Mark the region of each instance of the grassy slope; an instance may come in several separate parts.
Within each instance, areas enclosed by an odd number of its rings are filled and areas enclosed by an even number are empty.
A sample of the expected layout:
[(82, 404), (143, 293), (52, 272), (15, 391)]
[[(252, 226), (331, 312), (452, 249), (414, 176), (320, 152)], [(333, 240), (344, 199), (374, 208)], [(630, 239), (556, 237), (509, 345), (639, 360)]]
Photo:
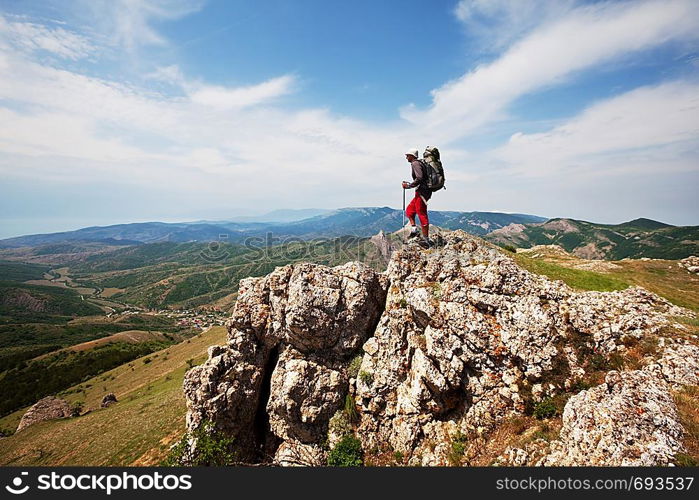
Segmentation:
[[(144, 465), (157, 464), (166, 454), (170, 444), (182, 434), (184, 427), (185, 404), (182, 392), (182, 382), (188, 359), (194, 359), (196, 363), (204, 361), (207, 348), (211, 345), (225, 343), (225, 327), (215, 327), (197, 337), (119, 367), (76, 386), (62, 394), (70, 403), (81, 401), (91, 412), (77, 418), (44, 422), (2, 440), (3, 445), (0, 449), (0, 465)], [(15, 428), (25, 409), (0, 420), (0, 428)], [(102, 398), (108, 392), (114, 392), (120, 401), (107, 409), (98, 408)], [(146, 357), (150, 362), (144, 363)]]
[(566, 282), (569, 286), (581, 290), (613, 291), (623, 289), (633, 285), (641, 286), (665, 298), (674, 304), (699, 312), (699, 277), (688, 272), (674, 261), (666, 260), (626, 260), (613, 262), (609, 269), (603, 272), (598, 272), (573, 268), (579, 264), (589, 262), (571, 255), (563, 255), (555, 253), (543, 254), (541, 258), (532, 258), (529, 254), (519, 253), (513, 256), (519, 265), (533, 272)]

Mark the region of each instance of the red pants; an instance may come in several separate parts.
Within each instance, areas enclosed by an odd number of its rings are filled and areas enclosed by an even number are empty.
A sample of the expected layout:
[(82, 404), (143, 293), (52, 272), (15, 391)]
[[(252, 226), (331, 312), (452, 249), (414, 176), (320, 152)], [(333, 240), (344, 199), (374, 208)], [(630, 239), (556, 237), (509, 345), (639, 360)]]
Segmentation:
[(413, 222), (416, 215), (419, 217), (422, 226), (429, 226), (429, 221), (427, 213), (427, 207), (424, 201), (420, 195), (416, 191), (414, 199), (409, 203), (406, 209), (406, 216)]

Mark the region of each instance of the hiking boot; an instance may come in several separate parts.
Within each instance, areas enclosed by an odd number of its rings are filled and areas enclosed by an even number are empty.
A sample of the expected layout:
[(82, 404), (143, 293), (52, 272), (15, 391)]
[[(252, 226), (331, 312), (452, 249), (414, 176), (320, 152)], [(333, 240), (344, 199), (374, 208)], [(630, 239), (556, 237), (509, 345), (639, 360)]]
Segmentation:
[(408, 239), (411, 239), (416, 237), (420, 235), (420, 231), (418, 227), (416, 226), (412, 226), (410, 231), (408, 235)]
[(434, 246), (434, 243), (427, 237), (421, 237), (419, 241), (420, 246), (424, 248), (428, 249)]

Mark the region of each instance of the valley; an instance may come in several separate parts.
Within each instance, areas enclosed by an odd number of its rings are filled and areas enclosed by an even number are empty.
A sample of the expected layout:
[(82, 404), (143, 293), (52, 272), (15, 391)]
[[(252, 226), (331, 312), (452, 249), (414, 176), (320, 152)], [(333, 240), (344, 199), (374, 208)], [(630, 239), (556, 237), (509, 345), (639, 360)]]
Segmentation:
[[(0, 462), (6, 465), (156, 465), (164, 459), (170, 446), (182, 436), (185, 407), (181, 388), (185, 371), (204, 360), (207, 347), (226, 342), (225, 324), (236, 301), (239, 279), (251, 276), (262, 276), (288, 263), (311, 262), (333, 266), (357, 259), (380, 272), (386, 268), (385, 244), (397, 249), (403, 245), (400, 231), (378, 239), (350, 236), (258, 242), (251, 244), (169, 241), (121, 244), (81, 243), (54, 243), (0, 250), (0, 389), (0, 431), (4, 436)], [(699, 313), (699, 277), (677, 259), (644, 257), (612, 260), (589, 259), (593, 254), (577, 251), (581, 241), (569, 239), (572, 225), (558, 221), (554, 224), (533, 222), (513, 234), (543, 234), (542, 238), (511, 239), (506, 225), (483, 234), (521, 267), (554, 280), (561, 280), (575, 290), (616, 291), (639, 285), (677, 305)], [(46, 395), (56, 395), (69, 402), (80, 416), (36, 424), (14, 435), (17, 424), (30, 405)], [(699, 325), (691, 318), (677, 318), (688, 338), (699, 333)], [(106, 408), (99, 407), (103, 396), (114, 392), (119, 402)], [(586, 235), (602, 247), (605, 239), (592, 229)], [(683, 255), (670, 240), (667, 256)], [(646, 232), (673, 231), (664, 226), (643, 228)], [(533, 245), (539, 240), (558, 244)], [(656, 244), (650, 255), (660, 255)], [(642, 229), (634, 226), (633, 237)]]

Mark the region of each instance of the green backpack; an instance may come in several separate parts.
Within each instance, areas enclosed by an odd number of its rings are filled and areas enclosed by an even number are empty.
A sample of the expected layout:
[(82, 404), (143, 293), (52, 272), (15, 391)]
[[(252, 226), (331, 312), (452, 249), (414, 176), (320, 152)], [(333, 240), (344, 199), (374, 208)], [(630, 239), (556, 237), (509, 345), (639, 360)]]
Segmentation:
[(440, 154), (438, 148), (433, 146), (427, 146), (423, 154), (423, 159), (420, 160), (424, 168), (427, 181), (427, 187), (433, 192), (437, 191), (443, 188), (445, 189), (445, 178), (443, 166), (440, 158)]

